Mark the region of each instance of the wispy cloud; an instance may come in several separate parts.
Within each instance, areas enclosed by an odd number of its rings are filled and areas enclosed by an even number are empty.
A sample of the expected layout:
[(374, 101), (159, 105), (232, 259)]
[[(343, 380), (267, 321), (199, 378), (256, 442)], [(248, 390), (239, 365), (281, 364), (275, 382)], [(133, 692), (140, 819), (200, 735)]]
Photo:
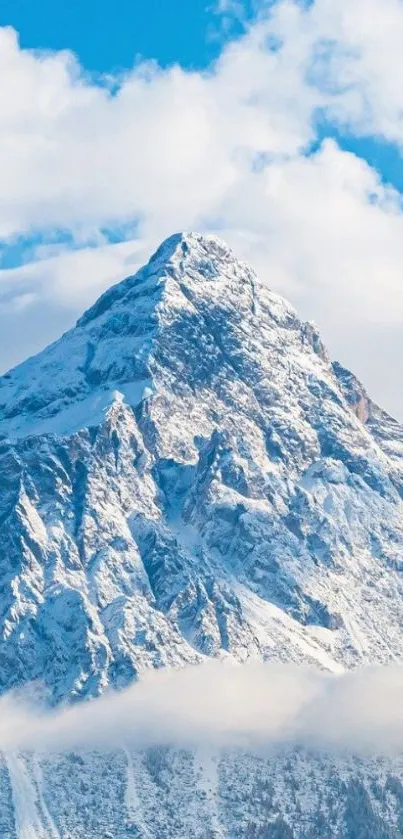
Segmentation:
[(56, 712), (40, 713), (28, 708), (12, 696), (3, 697), (0, 703), (0, 750), (33, 749), (60, 751), (73, 748), (95, 749), (128, 746), (141, 748), (155, 744), (191, 748), (207, 744), (213, 748), (231, 747), (254, 750), (296, 745), (312, 749), (368, 755), (399, 755), (403, 750), (403, 709), (401, 701), (403, 686), (403, 667), (369, 668), (336, 676), (321, 674), (310, 669), (270, 664), (253, 664), (239, 665), (212, 662), (198, 667), (152, 673), (126, 691)]

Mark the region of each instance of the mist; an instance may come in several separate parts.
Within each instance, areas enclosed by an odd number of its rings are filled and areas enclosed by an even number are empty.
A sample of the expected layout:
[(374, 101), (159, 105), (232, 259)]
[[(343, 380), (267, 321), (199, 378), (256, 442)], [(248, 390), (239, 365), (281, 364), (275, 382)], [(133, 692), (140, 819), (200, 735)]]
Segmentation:
[(330, 675), (305, 667), (257, 663), (241, 664), (210, 662), (202, 665), (148, 673), (137, 683), (120, 693), (110, 693), (100, 698), (52, 711), (42, 709), (10, 693), (0, 699), (0, 747), (1, 751), (30, 750), (60, 752), (72, 749), (112, 749), (124, 747), (141, 748), (158, 745), (193, 749), (199, 747), (247, 749), (253, 751), (272, 748), (300, 746), (308, 749), (369, 755), (397, 755), (403, 751), (403, 667), (398, 665), (364, 668), (338, 675)]

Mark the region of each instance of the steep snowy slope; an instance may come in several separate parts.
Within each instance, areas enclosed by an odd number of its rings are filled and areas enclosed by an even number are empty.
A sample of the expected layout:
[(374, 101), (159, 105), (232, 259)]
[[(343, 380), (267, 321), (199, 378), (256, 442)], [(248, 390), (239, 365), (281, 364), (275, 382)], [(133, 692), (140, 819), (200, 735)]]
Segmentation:
[(313, 325), (301, 322), (291, 307), (272, 292), (217, 239), (194, 234), (174, 236), (165, 242), (143, 270), (107, 291), (62, 339), (0, 379), (0, 456), (1, 690), (35, 680), (45, 685), (53, 701), (76, 695), (96, 695), (108, 685), (124, 686), (142, 669), (225, 655), (313, 662), (332, 671), (364, 661), (385, 661), (402, 657), (403, 429), (372, 404), (355, 378), (338, 365), (332, 365)]

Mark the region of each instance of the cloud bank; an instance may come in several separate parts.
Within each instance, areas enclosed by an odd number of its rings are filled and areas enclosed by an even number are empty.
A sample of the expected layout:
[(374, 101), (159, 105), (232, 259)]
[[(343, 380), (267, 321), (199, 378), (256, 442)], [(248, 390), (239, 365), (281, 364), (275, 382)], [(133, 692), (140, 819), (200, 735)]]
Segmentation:
[[(251, 262), (270, 286), (288, 296), (304, 317), (317, 320), (332, 353), (358, 372), (378, 400), (403, 417), (403, 401), (397, 384), (403, 371), (401, 327), (403, 322), (403, 216), (401, 195), (358, 155), (342, 149), (337, 137), (371, 137), (384, 148), (394, 147), (398, 161), (403, 143), (401, 98), (403, 6), (400, 0), (351, 0), (346, 4), (332, 0), (257, 2), (257, 15), (242, 37), (225, 45), (218, 61), (204, 72), (186, 71), (177, 65), (163, 70), (154, 63), (139, 63), (118, 78), (91, 79), (69, 52), (43, 54), (20, 49), (14, 30), (0, 29), (0, 150), (2, 197), (0, 204), (0, 247), (5, 257), (15, 247), (29, 264), (0, 272), (0, 368), (4, 369), (55, 336), (53, 321), (66, 327), (106, 286), (133, 271), (166, 235), (181, 229), (219, 232), (241, 257)], [(27, 332), (28, 312), (38, 328)], [(222, 12), (240, 4), (224, 2)], [(18, 345), (9, 336), (21, 333)], [(125, 241), (111, 246), (111, 238)]]
[(207, 745), (212, 748), (239, 748), (253, 751), (296, 746), (333, 753), (398, 756), (403, 750), (403, 707), (401, 701), (403, 686), (403, 666), (368, 668), (339, 675), (327, 675), (302, 667), (258, 663), (238, 665), (212, 661), (204, 665), (150, 673), (128, 690), (62, 710), (42, 713), (26, 706), (12, 696), (4, 696), (0, 703), (0, 750), (8, 751), (18, 749), (60, 751), (71, 749), (111, 749), (125, 747), (139, 748), (160, 745), (192, 749)]

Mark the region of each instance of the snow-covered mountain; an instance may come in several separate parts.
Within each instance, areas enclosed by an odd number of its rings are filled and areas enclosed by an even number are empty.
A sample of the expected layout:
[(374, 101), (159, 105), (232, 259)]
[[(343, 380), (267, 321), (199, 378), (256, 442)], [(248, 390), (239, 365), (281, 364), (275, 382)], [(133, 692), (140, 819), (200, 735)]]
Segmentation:
[[(301, 322), (295, 312), (215, 237), (184, 233), (166, 240), (144, 269), (106, 292), (59, 341), (0, 378), (0, 558), (1, 580), (0, 691), (35, 682), (43, 686), (51, 703), (97, 695), (109, 687), (123, 688), (146, 668), (197, 662), (208, 656), (307, 662), (334, 672), (366, 662), (401, 660), (403, 653), (403, 428), (374, 404), (351, 373), (330, 361), (314, 325)], [(403, 814), (403, 766), (342, 764), (296, 753), (271, 762), (239, 755), (192, 755), (150, 749), (142, 754), (71, 755), (55, 760), (9, 755), (1, 770), (0, 832), (3, 837), (156, 837), (166, 839), (185, 837), (353, 837), (354, 812), (364, 812), (368, 837), (397, 837)]]

